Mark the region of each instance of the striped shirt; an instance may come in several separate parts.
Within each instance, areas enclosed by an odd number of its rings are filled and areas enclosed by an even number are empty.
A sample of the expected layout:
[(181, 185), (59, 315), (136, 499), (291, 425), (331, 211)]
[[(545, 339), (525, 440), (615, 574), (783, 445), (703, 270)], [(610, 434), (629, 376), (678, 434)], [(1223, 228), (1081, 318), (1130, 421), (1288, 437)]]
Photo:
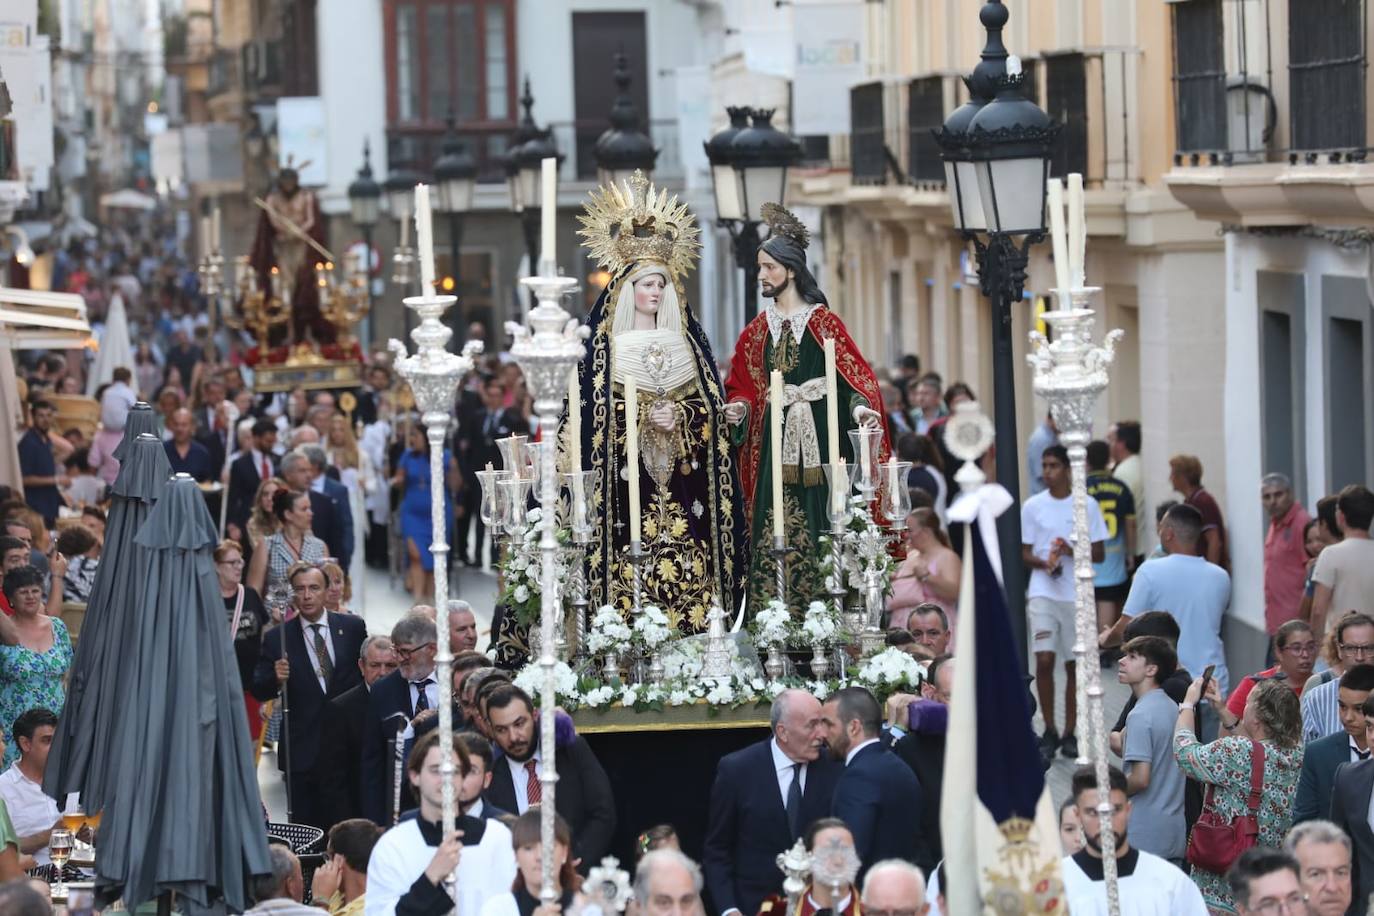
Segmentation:
[(1339, 678), (1333, 678), (1308, 690), (1301, 698), (1301, 705), (1304, 743), (1308, 743), (1342, 730), (1338, 708), (1338, 696)]

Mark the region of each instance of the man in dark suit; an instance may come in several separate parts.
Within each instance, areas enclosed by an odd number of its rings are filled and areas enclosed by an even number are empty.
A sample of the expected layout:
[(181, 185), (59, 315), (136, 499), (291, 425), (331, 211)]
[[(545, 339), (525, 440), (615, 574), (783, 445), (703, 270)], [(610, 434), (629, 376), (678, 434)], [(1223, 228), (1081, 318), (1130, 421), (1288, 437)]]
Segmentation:
[(316, 773), (327, 821), (331, 825), (344, 820), (361, 816), (360, 783), (360, 767), (364, 726), (371, 686), (397, 668), (390, 638), (383, 635), (368, 636), (361, 649), (359, 661), (363, 682), (327, 703), (321, 725), (320, 744)]
[(895, 858), (914, 863), (924, 858), (920, 833), (923, 794), (915, 773), (880, 742), (882, 711), (877, 701), (867, 689), (851, 685), (830, 696), (822, 708), (822, 718), (831, 755), (846, 765), (836, 784), (831, 813), (845, 822), (852, 832), (863, 869), (881, 860)]
[[(485, 701), (484, 712), (496, 743), (505, 756), (493, 764), (492, 783), (485, 797), (494, 805), (515, 814), (523, 814), (543, 797), (539, 780), (543, 756), (539, 744), (539, 717), (529, 696), (515, 685), (502, 685), (490, 693)], [(570, 826), (574, 843), (572, 855), (584, 875), (608, 853), (616, 822), (615, 805), (608, 777), (584, 739), (577, 735), (573, 741), (556, 749), (557, 787), (555, 808)]]
[(309, 461), (311, 472), (311, 489), (328, 497), (333, 507), (335, 520), (341, 529), (339, 536), (340, 553), (334, 555), (344, 570), (349, 569), (354, 543), (354, 528), (349, 491), (345, 485), (327, 475), (328, 461), (324, 449), (318, 445), (304, 445), (299, 449)]
[(298, 616), (265, 633), (251, 692), (261, 701), (273, 699), (285, 688), (286, 715), (280, 759), (281, 768), (289, 770), (290, 812), (295, 821), (325, 828), (329, 826), (314, 772), (319, 753), (321, 724), (327, 703), (363, 681), (357, 660), (367, 634), (362, 619), (354, 615), (328, 613), (323, 605), (326, 582), (324, 574), (316, 565), (297, 564), (288, 573)]
[(841, 768), (825, 754), (820, 702), (805, 690), (785, 690), (774, 699), (770, 714), (772, 737), (720, 758), (709, 802), (708, 825), (702, 858), (706, 884), (716, 913), (756, 914), (763, 899), (780, 892), (783, 876), (774, 863), (778, 853), (790, 848), (813, 821), (829, 814), (833, 792)]
[(474, 552), (468, 557), (469, 565), (480, 566), (485, 529), (480, 517), (481, 490), (476, 473), (490, 463), (498, 469), (503, 466), (496, 440), (514, 435), (529, 435), (529, 425), (517, 411), (502, 407), (506, 394), (506, 387), (499, 377), (491, 377), (483, 383), (482, 408), (464, 412), (468, 418), (466, 425), (460, 423), (458, 449), (460, 470), (464, 477), (461, 515), (454, 540), (455, 550), (465, 557), (470, 524), (476, 526)]
[(217, 376), (206, 378), (201, 387), (201, 405), (192, 410), (195, 437), (210, 453), (214, 470), (214, 478), (218, 479), (228, 454), (236, 448), (234, 423), (231, 418), (237, 416), (237, 410), (226, 398), (227, 389), (223, 380)]
[(1338, 715), (1344, 730), (1308, 743), (1305, 748), (1293, 809), (1293, 824), (1315, 819), (1330, 819), (1330, 805), (1336, 769), (1342, 764), (1368, 759), (1370, 752), (1366, 740), (1366, 725), (1363, 707), (1374, 689), (1374, 665), (1360, 664), (1349, 666), (1338, 682)]
[[(438, 685), (434, 677), (437, 637), (434, 621), (421, 613), (409, 613), (395, 624), (391, 633), (392, 648), (399, 669), (375, 682), (370, 694), (364, 723), (360, 766), (362, 815), (382, 826), (391, 825), (395, 812), (394, 787), (395, 769), (393, 739), (404, 741), (403, 733), (424, 710), (437, 709)], [(400, 811), (416, 806), (404, 775), (401, 781)]]
[(277, 439), (277, 428), (272, 421), (263, 419), (255, 422), (252, 431), (252, 446), (237, 457), (230, 465), (227, 514), (226, 519), (230, 537), (242, 543), (253, 507), (253, 501), (263, 480), (275, 474), (278, 460), (273, 452)]
[[(1331, 820), (1349, 836), (1353, 846), (1353, 872), (1351, 877), (1355, 897), (1348, 912), (1351, 916), (1365, 916), (1370, 895), (1374, 893), (1374, 833), (1369, 816), (1371, 797), (1374, 793), (1374, 759), (1365, 759), (1355, 763), (1342, 763), (1337, 767), (1331, 799)], [(1365, 701), (1363, 711), (1366, 718), (1366, 742), (1374, 737), (1374, 696)]]
[(928, 673), (929, 678), (922, 687), (922, 697), (907, 703), (895, 696), (888, 701), (891, 724), (883, 733), (885, 744), (913, 770), (923, 791), (921, 828), (923, 860), (915, 862), (929, 875), (944, 856), (939, 825), (945, 748), (948, 725), (948, 702), (954, 674), (952, 657), (945, 655), (932, 660)]
[(312, 511), (312, 533), (325, 542), (330, 556), (343, 562), (342, 522), (337, 516), (334, 501), (322, 492), (312, 488), (313, 476), (311, 461), (299, 450), (292, 450), (281, 459), (279, 474), (291, 488), (308, 494)]

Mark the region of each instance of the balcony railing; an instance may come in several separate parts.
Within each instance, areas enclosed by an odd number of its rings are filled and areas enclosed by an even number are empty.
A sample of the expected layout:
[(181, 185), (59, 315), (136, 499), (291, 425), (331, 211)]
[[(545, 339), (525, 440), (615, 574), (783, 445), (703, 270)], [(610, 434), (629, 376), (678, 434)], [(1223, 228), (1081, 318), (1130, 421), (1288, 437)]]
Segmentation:
[[(1236, 164), (1266, 162), (1364, 161), (1368, 151), (1366, 80), (1367, 63), (1367, 0), (1306, 0), (1288, 5), (1287, 22), (1274, 22), (1269, 0), (1191, 0), (1172, 4), (1176, 135), (1175, 163)], [(1274, 91), (1283, 75), (1274, 73), (1275, 45), (1287, 39), (1287, 100), (1279, 100)]]
[[(431, 173), (446, 134), (445, 128), (393, 127), (388, 130), (388, 162), (391, 169), (405, 168), (426, 176)], [(580, 125), (576, 122), (555, 122), (550, 125), (560, 152), (566, 157), (559, 172), (564, 180), (594, 181), (596, 177), (596, 164), (593, 151), (595, 140), (607, 127), (601, 122), (593, 135), (591, 123)], [(489, 127), (459, 129), (458, 133), (477, 162), (479, 183), (498, 183), (506, 180), (505, 159), (515, 125), (494, 125)], [(653, 121), (649, 126), (650, 137), (660, 151), (654, 172), (656, 178), (669, 181), (680, 180), (683, 176), (676, 120)]]

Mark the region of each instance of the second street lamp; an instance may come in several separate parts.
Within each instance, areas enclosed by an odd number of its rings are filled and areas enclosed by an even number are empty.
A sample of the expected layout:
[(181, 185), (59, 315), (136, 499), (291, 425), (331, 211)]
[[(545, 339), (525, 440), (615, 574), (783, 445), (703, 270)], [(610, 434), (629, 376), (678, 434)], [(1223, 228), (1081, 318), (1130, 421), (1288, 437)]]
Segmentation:
[(637, 170), (643, 171), (646, 177), (651, 175), (659, 152), (654, 146), (652, 140), (641, 128), (639, 112), (629, 94), (630, 74), (627, 58), (622, 51), (615, 56), (614, 79), (619, 90), (612, 106), (609, 119), (612, 126), (601, 134), (595, 143), (594, 152), (600, 185), (617, 184), (631, 176)]
[(367, 277), (367, 295), (369, 308), (367, 320), (368, 342), (370, 346), (373, 319), (371, 309), (373, 291), (372, 286), (373, 255), (372, 236), (373, 230), (380, 216), (382, 200), (382, 189), (373, 177), (370, 161), (370, 147), (365, 139), (363, 154), (364, 160), (355, 180), (349, 185), (347, 193), (349, 201), (352, 220), (362, 233), (365, 247), (364, 261), (365, 265), (364, 272)]
[[(528, 79), (526, 79), (521, 103), (525, 110), (508, 155), (506, 165), (512, 209), (521, 217), (531, 276), (541, 274), (541, 259), (547, 259), (551, 264), (556, 263), (556, 252), (540, 252), (540, 191), (542, 163), (545, 158), (556, 158), (561, 165), (564, 158), (559, 152), (551, 130), (539, 128), (532, 117), (533, 100)], [(557, 272), (551, 269), (549, 276)]]
[(438, 209), (448, 216), (450, 246), (450, 265), (449, 274), (453, 283), (452, 293), (459, 296), (460, 312), (453, 318), (466, 326), (466, 304), (460, 292), (460, 275), (461, 244), (464, 215), (472, 209), (477, 173), (476, 162), (467, 149), (466, 143), (458, 137), (451, 114), (439, 156), (434, 165), (434, 174), (437, 193)]
[[(981, 292), (992, 301), (994, 313), (992, 321), (997, 480), (1020, 506), (1019, 436), (1017, 432), (1012, 334), (1012, 307), (1023, 299), (1030, 245), (1044, 240), (1046, 183), (1050, 157), (1059, 130), (1046, 113), (1022, 94), (1023, 77), (1018, 59), (1010, 58), (1000, 36), (1009, 16), (1003, 3), (991, 0), (979, 12), (988, 36), (978, 65), (967, 82), (972, 99), (951, 114), (936, 135), (942, 149), (956, 229), (975, 246)], [(1019, 508), (1004, 512), (997, 521), (1005, 592), (1020, 652), (1027, 652), (1024, 581)]]

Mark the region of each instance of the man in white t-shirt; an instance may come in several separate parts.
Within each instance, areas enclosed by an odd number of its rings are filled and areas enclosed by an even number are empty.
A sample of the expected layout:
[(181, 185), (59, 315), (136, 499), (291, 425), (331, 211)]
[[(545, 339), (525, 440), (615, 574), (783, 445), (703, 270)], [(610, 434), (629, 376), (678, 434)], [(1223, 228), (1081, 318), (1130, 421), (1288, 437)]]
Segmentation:
[[(1043, 451), (1041, 469), (1047, 489), (1029, 498), (1021, 508), (1023, 563), (1031, 573), (1027, 591), (1027, 617), (1035, 659), (1037, 695), (1046, 728), (1041, 739), (1042, 754), (1052, 757), (1056, 748), (1067, 758), (1077, 758), (1075, 664), (1073, 656), (1075, 617), (1075, 578), (1073, 572), (1073, 501), (1070, 494), (1071, 479), (1066, 448), (1052, 444)], [(1093, 562), (1101, 562), (1108, 531), (1096, 500), (1086, 502)], [(1065, 695), (1065, 723), (1062, 741), (1055, 726), (1054, 666), (1056, 658), (1063, 659), (1067, 676)]]
[(1371, 538), (1370, 527), (1374, 519), (1374, 492), (1362, 485), (1352, 484), (1341, 490), (1337, 497), (1336, 521), (1344, 536), (1342, 541), (1326, 547), (1318, 557), (1313, 573), (1314, 591), (1311, 621), (1314, 633), (1320, 639), (1324, 636), (1328, 613), (1338, 618), (1350, 611), (1374, 613), (1374, 542)]

